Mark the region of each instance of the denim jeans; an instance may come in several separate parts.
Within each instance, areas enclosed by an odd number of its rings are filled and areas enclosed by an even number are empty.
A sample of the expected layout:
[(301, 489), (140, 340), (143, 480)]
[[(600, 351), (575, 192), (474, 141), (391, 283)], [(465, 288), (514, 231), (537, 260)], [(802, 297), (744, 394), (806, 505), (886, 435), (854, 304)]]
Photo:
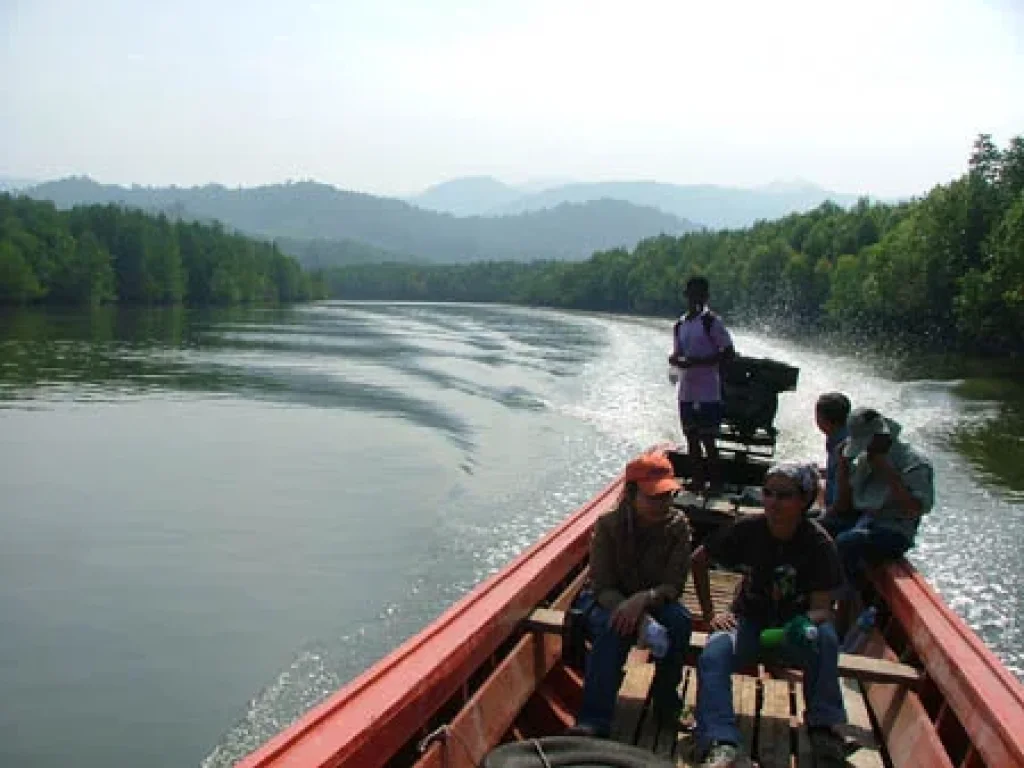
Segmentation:
[[(588, 628), (592, 641), (592, 646), (586, 662), (582, 705), (576, 723), (593, 727), (600, 734), (606, 734), (610, 731), (616, 698), (623, 678), (623, 667), (630, 648), (635, 643), (635, 636), (621, 637), (610, 625), (611, 613), (596, 603), (591, 593), (583, 592), (578, 600), (577, 607), (588, 612)], [(688, 649), (692, 625), (690, 614), (681, 603), (671, 602), (649, 611), (652, 617), (668, 629), (670, 644), (667, 656), (655, 662), (655, 675), (651, 691), (655, 710), (659, 712), (675, 712), (681, 704), (677, 690), (681, 680), (685, 654)]]
[(909, 550), (913, 542), (903, 534), (870, 524), (865, 527), (856, 526), (851, 521), (849, 524), (837, 526), (830, 530), (834, 538), (848, 583), (852, 586), (859, 581), (866, 565), (895, 560)]
[[(716, 632), (710, 638), (698, 661), (698, 681), (696, 723), (696, 735), (699, 751), (705, 751), (713, 741), (724, 741), (739, 745), (740, 741), (733, 704), (731, 675), (737, 669), (754, 662), (758, 658), (761, 624), (740, 618), (738, 630)], [(839, 643), (832, 623), (818, 624), (818, 638), (813, 648), (795, 647), (784, 642), (782, 646), (764, 654), (762, 658), (800, 667), (804, 670), (803, 682), (804, 696), (807, 704), (806, 723), (810, 726), (828, 726), (846, 723), (846, 717), (838, 675)]]

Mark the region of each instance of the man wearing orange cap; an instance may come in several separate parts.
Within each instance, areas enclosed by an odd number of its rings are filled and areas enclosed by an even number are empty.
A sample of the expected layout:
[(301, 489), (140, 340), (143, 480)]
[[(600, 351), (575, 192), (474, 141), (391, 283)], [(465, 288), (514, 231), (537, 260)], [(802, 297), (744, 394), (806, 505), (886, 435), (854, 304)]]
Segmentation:
[(673, 508), (671, 500), (680, 487), (670, 462), (663, 452), (642, 454), (627, 465), (624, 476), (624, 487), (617, 508), (601, 517), (595, 525), (590, 551), (590, 585), (577, 602), (584, 612), (593, 640), (585, 671), (583, 702), (572, 733), (603, 736), (609, 735), (615, 700), (622, 681), (624, 661), (648, 616), (668, 630), (668, 651), (658, 660), (651, 692), (656, 715), (665, 724), (678, 719), (682, 705), (677, 691), (691, 632), (691, 616), (679, 601), (690, 566), (690, 531), (685, 515)]

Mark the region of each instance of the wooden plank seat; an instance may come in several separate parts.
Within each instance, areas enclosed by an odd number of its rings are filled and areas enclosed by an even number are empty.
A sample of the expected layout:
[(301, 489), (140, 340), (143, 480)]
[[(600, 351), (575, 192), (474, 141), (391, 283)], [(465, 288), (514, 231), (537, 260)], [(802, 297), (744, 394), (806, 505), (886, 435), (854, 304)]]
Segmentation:
[[(841, 653), (839, 657), (839, 673), (841, 677), (854, 678), (866, 682), (892, 683), (911, 688), (916, 688), (924, 681), (924, 671), (910, 665), (891, 660), (851, 654)], [(525, 620), (525, 628), (534, 632), (562, 635), (566, 633), (566, 611), (550, 609), (535, 609)], [(696, 655), (705, 647), (709, 636), (707, 633), (695, 631), (691, 633), (689, 653)], [(800, 670), (779, 665), (770, 659), (772, 668), (784, 669), (795, 674)]]

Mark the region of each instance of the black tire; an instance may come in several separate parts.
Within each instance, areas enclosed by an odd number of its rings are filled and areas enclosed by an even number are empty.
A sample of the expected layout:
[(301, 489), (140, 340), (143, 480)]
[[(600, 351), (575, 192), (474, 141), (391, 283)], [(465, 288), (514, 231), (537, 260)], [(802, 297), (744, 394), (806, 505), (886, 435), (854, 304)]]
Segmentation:
[[(554, 768), (675, 768), (674, 762), (643, 749), (609, 740), (574, 736), (555, 736), (538, 739), (505, 744), (498, 747), (487, 755), (480, 768), (544, 768), (547, 764)], [(541, 759), (541, 750), (548, 763)]]

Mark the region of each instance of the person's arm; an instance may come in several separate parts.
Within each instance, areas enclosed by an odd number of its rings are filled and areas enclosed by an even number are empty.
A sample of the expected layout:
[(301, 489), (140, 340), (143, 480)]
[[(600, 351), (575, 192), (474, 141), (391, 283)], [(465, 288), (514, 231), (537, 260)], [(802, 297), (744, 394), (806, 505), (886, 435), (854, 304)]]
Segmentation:
[(834, 613), (832, 609), (833, 601), (831, 591), (827, 590), (814, 591), (810, 594), (809, 607), (807, 615), (812, 623), (834, 622)]
[(836, 447), (837, 457), (837, 495), (835, 503), (827, 512), (829, 514), (844, 515), (852, 509), (852, 486), (850, 480), (850, 461), (843, 453), (845, 442), (840, 444)]
[(833, 593), (843, 582), (842, 566), (836, 544), (828, 535), (821, 535), (814, 541), (814, 554), (809, 589), (808, 617), (813, 623), (834, 622), (835, 618), (833, 610)]
[(705, 548), (701, 546), (692, 555), (691, 566), (695, 592), (697, 597), (703, 619), (709, 622), (715, 617), (715, 609), (710, 588), (709, 567), (709, 557)]
[(691, 565), (695, 590), (701, 610), (702, 617), (709, 625), (711, 631), (728, 631), (734, 629), (738, 626), (736, 618), (730, 611), (716, 612), (710, 588), (710, 581), (709, 572), (710, 558), (706, 549), (702, 546), (694, 552)]
[(673, 326), (673, 339), (672, 352), (669, 358), (669, 364), (682, 368), (681, 363), (683, 356), (680, 344), (679, 331), (681, 325), (681, 321), (676, 321)]
[(887, 454), (868, 454), (873, 469), (887, 484), (893, 501), (909, 517), (916, 518), (929, 511), (931, 504), (931, 468), (923, 463), (901, 473), (888, 459)]

